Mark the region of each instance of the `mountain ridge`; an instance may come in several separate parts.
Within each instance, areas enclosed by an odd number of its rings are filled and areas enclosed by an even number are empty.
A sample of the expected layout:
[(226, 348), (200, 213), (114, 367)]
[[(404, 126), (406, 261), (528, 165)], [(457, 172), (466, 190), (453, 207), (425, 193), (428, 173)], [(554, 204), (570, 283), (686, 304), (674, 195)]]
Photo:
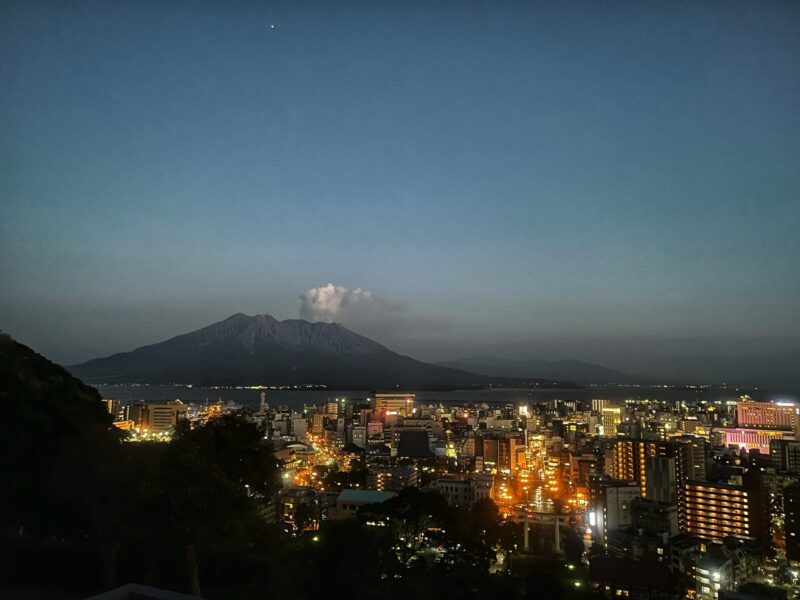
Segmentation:
[(309, 384), (366, 388), (442, 388), (532, 384), (543, 385), (550, 383), (536, 378), (510, 378), (484, 375), (422, 362), (398, 353), (337, 323), (310, 322), (302, 319), (277, 320), (269, 314), (252, 315), (237, 313), (217, 323), (152, 344), (67, 367), (74, 374), (89, 383), (186, 383), (201, 385)]

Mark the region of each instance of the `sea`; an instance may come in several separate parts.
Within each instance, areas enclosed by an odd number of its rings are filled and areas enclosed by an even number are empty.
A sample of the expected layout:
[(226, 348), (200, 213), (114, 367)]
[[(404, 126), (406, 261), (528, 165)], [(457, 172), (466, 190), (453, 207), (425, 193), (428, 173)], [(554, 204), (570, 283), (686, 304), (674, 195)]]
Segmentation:
[[(539, 388), (530, 390), (526, 388), (501, 388), (440, 391), (402, 390), (415, 393), (418, 402), (435, 404), (439, 403), (449, 406), (484, 403), (497, 405), (527, 403), (531, 404), (545, 402), (553, 399), (590, 401), (599, 398), (619, 403), (629, 400), (656, 400), (674, 403), (683, 401), (691, 404), (700, 401), (733, 401), (746, 394), (759, 401), (800, 401), (800, 393), (793, 391), (773, 390), (754, 388), (718, 386), (700, 387), (630, 386), (603, 385), (580, 388)], [(257, 406), (262, 392), (266, 393), (266, 400), (270, 407), (286, 406), (293, 410), (302, 410), (304, 406), (320, 405), (329, 400), (343, 397), (353, 401), (366, 399), (369, 395), (367, 391), (312, 389), (262, 389), (231, 387), (198, 387), (182, 385), (139, 385), (99, 385), (95, 386), (104, 398), (132, 402), (149, 402), (179, 399), (187, 403), (204, 403), (233, 402), (246, 407)]]

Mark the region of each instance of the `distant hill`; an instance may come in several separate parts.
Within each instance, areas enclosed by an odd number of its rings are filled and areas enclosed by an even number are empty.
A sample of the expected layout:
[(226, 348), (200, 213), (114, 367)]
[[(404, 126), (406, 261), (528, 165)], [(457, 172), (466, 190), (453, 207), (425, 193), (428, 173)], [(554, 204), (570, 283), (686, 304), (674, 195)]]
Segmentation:
[(493, 357), (475, 357), (446, 362), (435, 363), (442, 367), (461, 369), (488, 376), (520, 378), (535, 378), (550, 379), (560, 381), (570, 381), (582, 384), (617, 383), (641, 383), (641, 378), (618, 370), (577, 360), (550, 361), (537, 359), (523, 360), (510, 360)]
[(159, 343), (69, 367), (72, 373), (90, 383), (184, 383), (198, 385), (286, 385), (319, 384), (334, 388), (369, 389), (379, 388), (434, 389), (496, 385), (520, 385), (527, 382), (540, 385), (548, 383), (539, 379), (495, 377), (425, 363), (393, 352), (384, 346), (335, 323), (319, 323), (296, 319), (279, 321), (268, 315), (251, 316), (236, 314), (218, 323)]
[[(92, 422), (110, 425), (111, 419), (107, 411), (101, 404), (101, 397), (97, 390), (78, 380), (63, 367), (51, 362), (28, 347), (14, 340), (8, 335), (0, 333), (0, 403), (7, 408), (15, 408), (22, 403), (25, 411), (31, 412), (34, 407), (47, 406), (47, 410), (63, 414), (63, 426), (68, 430), (73, 419), (87, 424)], [(9, 422), (16, 427), (20, 424), (12, 420)], [(69, 415), (76, 418), (65, 418)]]
[(3, 407), (3, 418), (0, 422), (0, 454), (3, 458), (0, 480), (3, 492), (0, 502), (0, 525), (3, 531), (24, 531), (29, 535), (46, 532), (50, 535), (66, 535), (73, 526), (79, 526), (88, 511), (76, 508), (81, 493), (94, 490), (91, 475), (101, 462), (95, 458), (108, 459), (108, 448), (115, 448), (120, 432), (112, 426), (112, 418), (96, 390), (82, 383), (64, 369), (6, 335), (0, 334), (0, 403)]

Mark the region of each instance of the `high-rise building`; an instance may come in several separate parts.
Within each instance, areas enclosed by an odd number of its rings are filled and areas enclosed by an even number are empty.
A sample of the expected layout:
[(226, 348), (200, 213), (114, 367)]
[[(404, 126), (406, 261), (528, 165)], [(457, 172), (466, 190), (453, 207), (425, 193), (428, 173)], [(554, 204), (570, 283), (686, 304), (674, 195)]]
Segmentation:
[(598, 495), (593, 518), (590, 514), (590, 522), (595, 521), (600, 537), (603, 541), (604, 546), (608, 547), (609, 532), (633, 525), (633, 501), (641, 496), (641, 491), (634, 481), (604, 480), (599, 483)]
[(770, 456), (773, 467), (779, 471), (791, 473), (800, 473), (800, 441), (794, 440), (774, 439), (769, 442)]
[[(638, 482), (643, 496), (648, 497), (648, 487), (646, 463), (646, 457), (657, 457), (674, 458), (676, 454), (674, 445), (668, 442), (654, 440), (634, 439), (621, 439), (616, 441), (613, 448), (612, 477), (619, 480), (632, 480)], [(675, 470), (675, 461), (670, 464)]]
[(761, 479), (758, 473), (748, 471), (743, 478), (743, 485), (688, 481), (684, 483), (679, 498), (679, 522), (682, 530), (705, 538), (720, 540), (728, 536), (746, 539), (761, 538), (767, 533), (767, 514), (761, 486)]
[(586, 486), (588, 482), (588, 477), (591, 472), (602, 472), (602, 458), (590, 453), (580, 454), (574, 452), (569, 455), (570, 477), (570, 481), (577, 486)]
[(674, 505), (677, 501), (677, 483), (676, 460), (674, 457), (662, 456), (645, 456), (645, 474), (644, 481), (646, 486), (644, 489), (644, 497), (650, 500), (663, 503), (670, 505)]
[(706, 466), (707, 444), (705, 440), (699, 437), (691, 435), (685, 435), (669, 438), (675, 445), (677, 453), (676, 457), (677, 477), (678, 481), (685, 481), (689, 480), (698, 481), (702, 481), (706, 480)]
[(525, 467), (525, 454), (526, 448), (524, 440), (511, 436), (500, 438), (478, 436), (475, 440), (475, 452), (476, 460), (485, 468), (495, 468), (500, 471), (507, 471), (514, 472)]
[(606, 437), (615, 437), (617, 433), (617, 428), (621, 421), (621, 409), (618, 407), (604, 407), (601, 409), (602, 429), (602, 435)]

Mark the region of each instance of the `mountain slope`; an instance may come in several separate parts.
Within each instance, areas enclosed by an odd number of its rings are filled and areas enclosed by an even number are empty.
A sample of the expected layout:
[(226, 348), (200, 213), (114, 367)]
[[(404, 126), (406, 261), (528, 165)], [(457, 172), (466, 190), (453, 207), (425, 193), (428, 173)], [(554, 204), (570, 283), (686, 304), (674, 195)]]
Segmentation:
[(384, 346), (334, 323), (314, 323), (298, 319), (279, 321), (268, 315), (251, 316), (237, 314), (210, 326), (126, 353), (117, 354), (69, 367), (76, 376), (93, 383), (189, 383), (199, 385), (278, 385), (323, 384), (330, 387), (377, 388), (398, 386), (408, 388), (472, 386), (519, 383), (502, 377), (491, 377), (424, 363), (393, 352)]
[(639, 377), (614, 369), (577, 360), (550, 361), (537, 359), (523, 360), (510, 360), (493, 357), (474, 357), (445, 362), (435, 363), (444, 367), (468, 370), (472, 372), (489, 376), (523, 378), (533, 377), (547, 379), (570, 381), (581, 383), (639, 383)]
[(0, 502), (0, 526), (5, 531), (18, 531), (22, 527), (28, 536), (46, 532), (50, 535), (66, 536), (75, 527), (81, 527), (88, 512), (85, 508), (76, 509), (83, 494), (95, 490), (91, 476), (98, 463), (95, 458), (108, 456), (108, 450), (116, 445), (119, 431), (111, 426), (112, 419), (98, 392), (75, 378), (62, 367), (53, 363), (26, 346), (0, 332), (0, 403), (4, 408), (4, 417), (0, 422), (0, 454), (3, 458), (0, 480), (3, 492)]

